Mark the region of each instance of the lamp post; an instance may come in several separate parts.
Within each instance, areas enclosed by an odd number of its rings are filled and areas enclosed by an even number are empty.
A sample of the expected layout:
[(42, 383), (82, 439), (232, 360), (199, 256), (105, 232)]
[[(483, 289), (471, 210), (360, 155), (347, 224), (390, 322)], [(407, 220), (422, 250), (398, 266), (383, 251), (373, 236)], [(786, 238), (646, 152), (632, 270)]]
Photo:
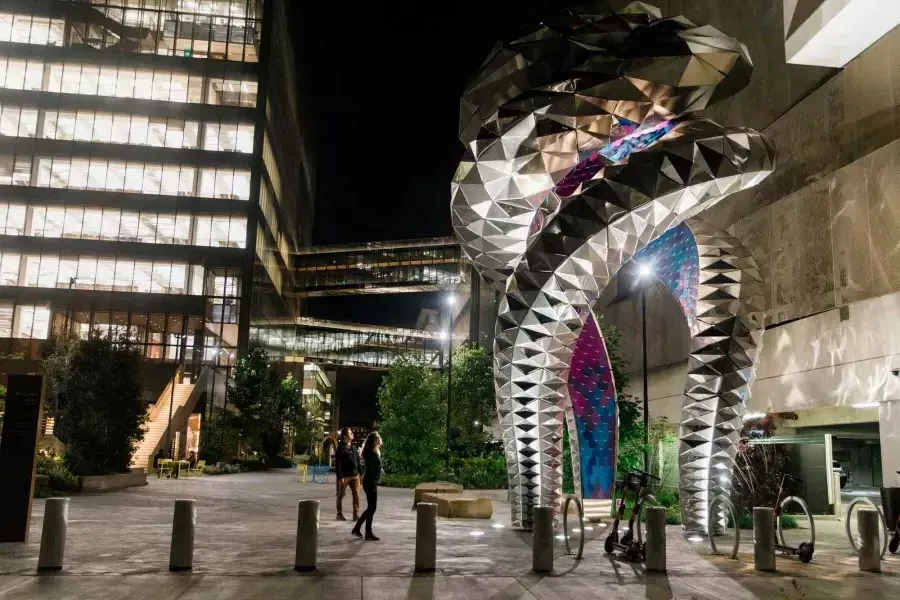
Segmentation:
[(654, 274), (652, 265), (648, 263), (641, 263), (638, 268), (638, 272), (640, 283), (641, 320), (642, 338), (642, 363), (643, 385), (643, 411), (644, 433), (644, 471), (650, 472), (649, 437), (649, 405), (648, 382), (647, 331), (646, 325), (647, 321), (646, 310), (646, 286), (650, 279)]
[(166, 432), (166, 456), (172, 459), (171, 432), (171, 423), (173, 415), (173, 408), (176, 382), (180, 369), (183, 365), (179, 363), (179, 353), (183, 359), (182, 344), (182, 340), (186, 338), (186, 334), (182, 333), (176, 333), (172, 335), (177, 339), (176, 354), (176, 370), (173, 379), (170, 397), (170, 402)]
[(451, 443), (451, 409), (452, 387), (452, 376), (453, 338), (452, 334), (453, 330), (453, 311), (456, 300), (455, 296), (451, 294), (446, 299), (446, 303), (449, 309), (448, 330), (440, 335), (442, 338), (446, 337), (448, 341), (448, 375), (447, 398), (446, 421), (446, 465), (448, 472), (450, 467)]

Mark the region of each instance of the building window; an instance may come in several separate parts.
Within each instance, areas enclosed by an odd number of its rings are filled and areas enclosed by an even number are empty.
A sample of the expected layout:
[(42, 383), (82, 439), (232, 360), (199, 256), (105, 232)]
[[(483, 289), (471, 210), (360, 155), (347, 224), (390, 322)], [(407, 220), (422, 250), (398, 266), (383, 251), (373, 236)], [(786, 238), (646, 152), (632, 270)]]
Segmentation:
[(124, 257), (73, 256), (50, 253), (34, 254), (20, 257), (18, 253), (3, 251), (0, 255), (0, 273), (7, 284), (28, 287), (118, 291), (150, 293), (202, 295), (202, 290), (197, 291), (192, 283), (198, 269), (202, 279), (202, 266), (168, 261), (135, 260)]
[[(15, 204), (0, 203), (0, 234), (53, 238), (88, 239), (114, 241), (241, 248), (246, 248), (246, 217), (242, 215), (192, 215), (188, 213), (160, 213), (156, 211), (126, 211), (111, 207), (88, 207), (73, 205), (29, 206)], [(26, 231), (25, 222), (30, 225)]]
[(205, 130), (203, 149), (213, 151), (224, 151), (248, 153), (253, 153), (254, 132), (255, 128), (253, 124), (225, 123), (206, 123)]
[(62, 19), (0, 12), (0, 42), (9, 42), (41, 45), (62, 46), (64, 42), (65, 21)]
[(233, 199), (248, 200), (250, 192), (250, 171), (222, 168), (200, 168), (200, 177), (199, 196), (203, 197)]
[[(220, 105), (255, 107), (258, 88), (255, 76), (249, 75), (242, 79), (230, 79), (218, 78), (206, 80), (200, 75), (157, 69), (139, 69), (122, 66), (103, 66), (73, 62), (46, 64), (47, 76), (44, 76), (45, 64), (42, 59), (33, 58), (25, 59), (0, 57), (0, 87), (9, 89), (42, 91), (83, 95), (94, 95), (188, 103), (206, 103)], [(206, 89), (207, 99), (203, 100)]]
[[(7, 318), (4, 311), (0, 313), (0, 337), (10, 337), (20, 339), (48, 339), (50, 324), (50, 310), (48, 306), (32, 305), (17, 305), (12, 312), (12, 322), (2, 323)], [(7, 336), (2, 335), (7, 331), (11, 333)]]

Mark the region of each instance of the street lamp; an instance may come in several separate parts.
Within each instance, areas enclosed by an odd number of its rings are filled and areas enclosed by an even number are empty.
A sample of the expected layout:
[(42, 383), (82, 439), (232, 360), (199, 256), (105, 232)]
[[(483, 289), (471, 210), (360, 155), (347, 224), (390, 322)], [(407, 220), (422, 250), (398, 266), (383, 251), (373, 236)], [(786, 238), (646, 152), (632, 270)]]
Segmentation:
[(646, 310), (646, 290), (647, 284), (654, 275), (652, 264), (645, 262), (639, 264), (637, 270), (640, 288), (641, 315), (642, 345), (643, 389), (643, 410), (644, 432), (644, 471), (650, 472), (649, 438), (649, 404), (648, 381), (647, 334), (646, 321), (647, 323)]
[[(182, 350), (182, 340), (186, 339), (186, 334), (182, 333), (174, 333), (173, 336), (177, 341), (176, 352), (176, 370), (173, 377), (170, 398), (170, 403), (168, 415), (168, 420), (166, 430), (166, 457), (173, 458), (171, 439), (171, 423), (173, 415), (173, 409), (176, 381), (179, 375), (179, 371), (183, 369), (183, 363), (184, 353)], [(179, 354), (181, 354), (182, 364), (178, 365), (179, 359)]]
[(451, 410), (452, 388), (452, 367), (453, 345), (452, 335), (453, 327), (453, 308), (456, 303), (456, 298), (454, 294), (450, 294), (445, 298), (445, 302), (449, 309), (448, 327), (447, 331), (441, 331), (441, 339), (448, 339), (448, 376), (447, 397), (446, 420), (446, 465), (448, 472), (450, 467), (451, 439)]

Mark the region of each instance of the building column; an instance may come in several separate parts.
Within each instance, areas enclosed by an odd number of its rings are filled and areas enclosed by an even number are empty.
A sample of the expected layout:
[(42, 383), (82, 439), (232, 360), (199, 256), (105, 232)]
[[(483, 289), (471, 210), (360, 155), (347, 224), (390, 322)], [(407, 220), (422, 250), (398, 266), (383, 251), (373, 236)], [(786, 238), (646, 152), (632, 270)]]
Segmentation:
[(179, 431), (178, 440), (178, 445), (176, 454), (179, 459), (182, 460), (186, 459), (188, 454), (187, 449), (187, 445), (189, 430), (189, 425), (185, 424), (184, 428)]
[(895, 451), (900, 448), (900, 398), (884, 401), (879, 404), (879, 429), (882, 453), (882, 486), (887, 487), (900, 487), (900, 475), (896, 472), (900, 470), (900, 452)]
[(882, 482), (881, 492), (885, 516), (888, 523), (894, 523), (898, 520), (897, 505), (900, 501), (900, 452), (896, 452), (900, 445), (900, 398), (890, 400), (885, 400), (879, 403), (879, 431), (881, 447)]

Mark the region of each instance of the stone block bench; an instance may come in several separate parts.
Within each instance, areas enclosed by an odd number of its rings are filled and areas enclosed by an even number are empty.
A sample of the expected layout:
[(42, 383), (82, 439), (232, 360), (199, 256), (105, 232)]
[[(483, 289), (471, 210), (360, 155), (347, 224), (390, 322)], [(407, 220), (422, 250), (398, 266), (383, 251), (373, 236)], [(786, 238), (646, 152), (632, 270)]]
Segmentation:
[(461, 485), (445, 482), (428, 482), (417, 485), (414, 491), (414, 508), (422, 499), (422, 495), (427, 493), (436, 494), (457, 494), (462, 493), (463, 489)]
[(446, 518), (475, 519), (490, 519), (493, 514), (493, 505), (490, 497), (470, 496), (457, 492), (455, 493), (423, 493), (420, 501), (434, 503), (438, 505), (438, 516)]

